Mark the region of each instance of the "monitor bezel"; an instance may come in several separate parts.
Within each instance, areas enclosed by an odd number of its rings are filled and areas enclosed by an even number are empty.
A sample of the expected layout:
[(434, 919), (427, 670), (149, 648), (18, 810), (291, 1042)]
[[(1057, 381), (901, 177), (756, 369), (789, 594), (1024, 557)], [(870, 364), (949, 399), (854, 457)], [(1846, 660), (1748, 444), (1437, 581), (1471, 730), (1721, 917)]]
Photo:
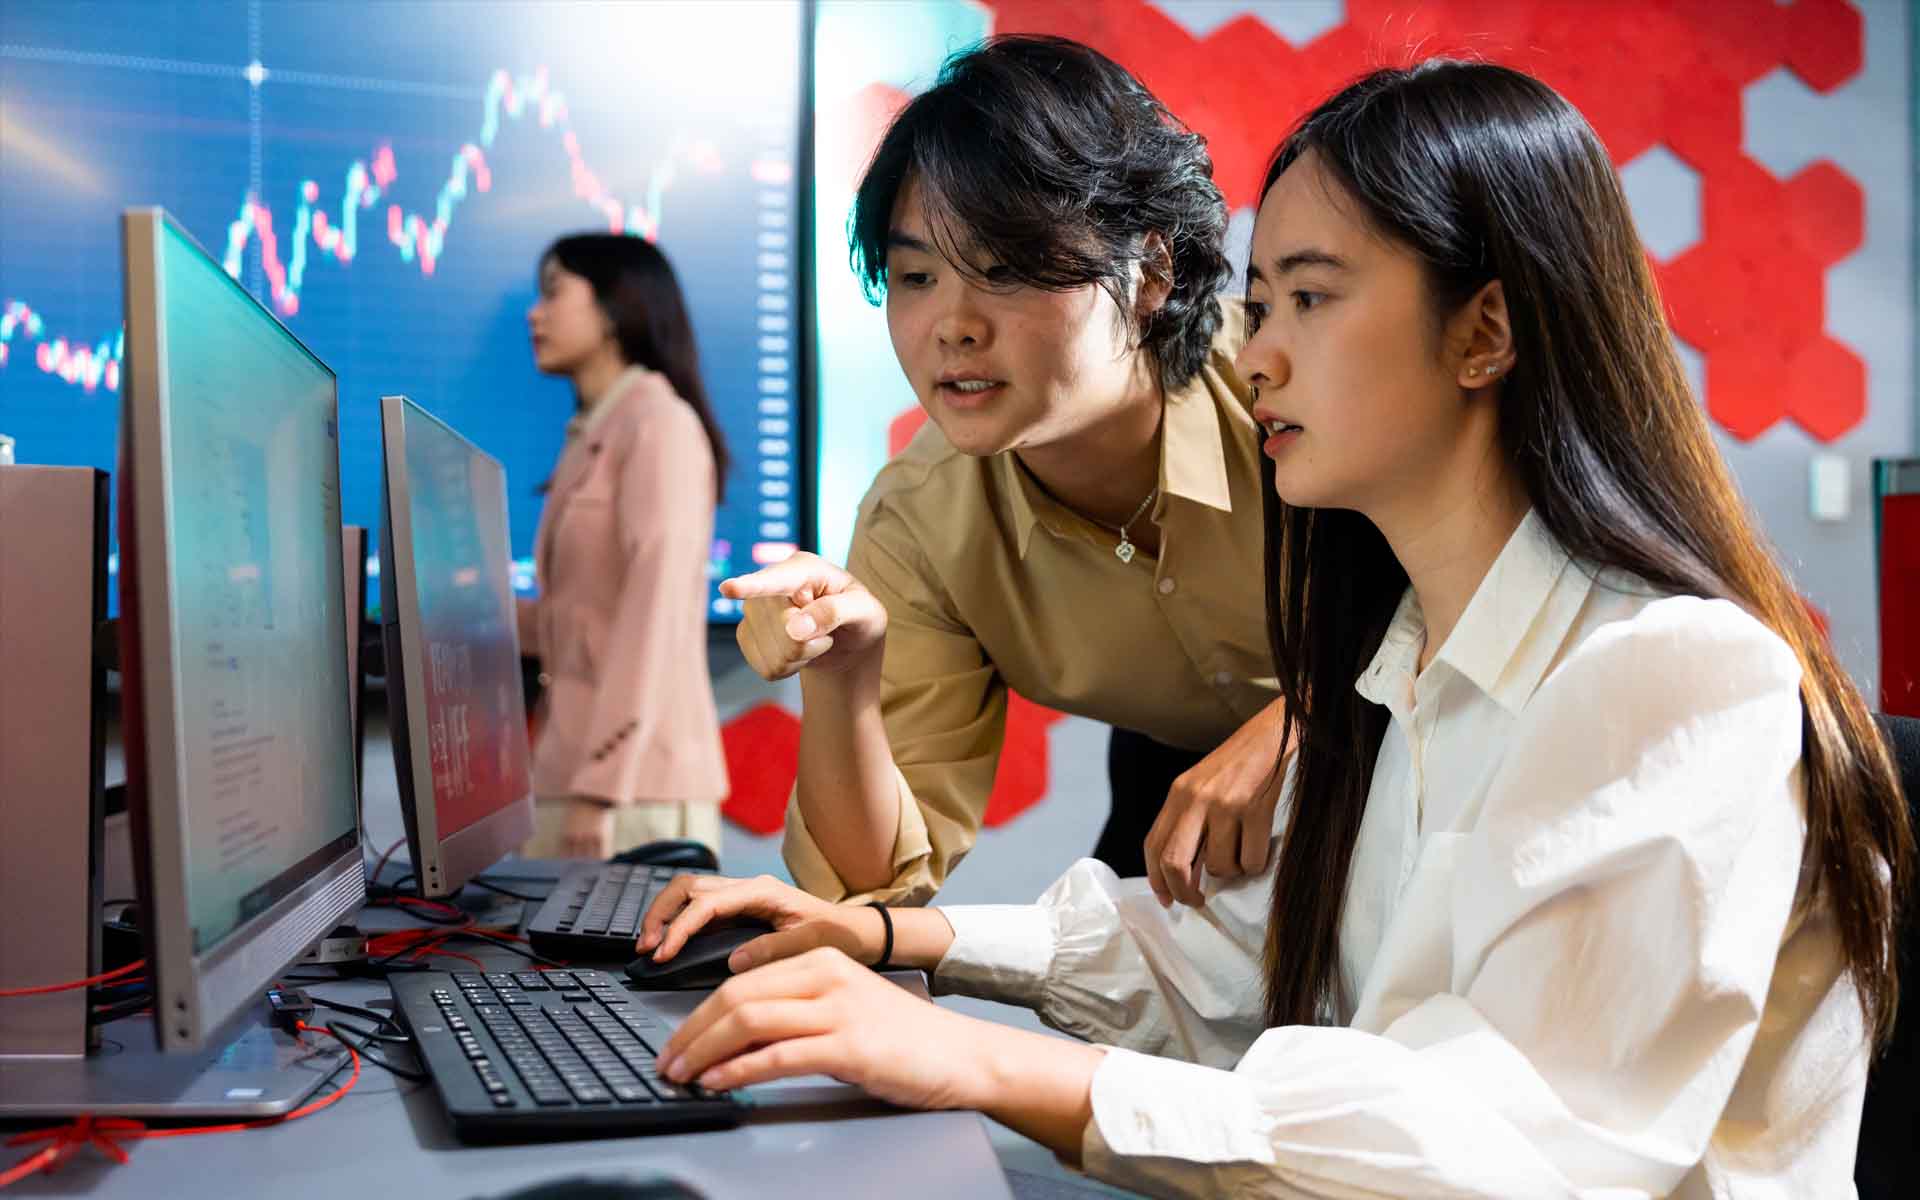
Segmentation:
[[(439, 898), (457, 894), (471, 879), (521, 847), (534, 832), (534, 798), (530, 777), (527, 792), (451, 836), (441, 838), (434, 792), (424, 684), (426, 671), (406, 458), (407, 424), (414, 419), (430, 422), (499, 476), (503, 509), (506, 495), (504, 466), (449, 425), (404, 395), (381, 397), (383, 470), (381, 547), (382, 615), (390, 727), (395, 753), (395, 769), (414, 872), (422, 897)], [(514, 661), (519, 661), (518, 623), (510, 619), (506, 629), (514, 644)], [(523, 710), (521, 722), (507, 736), (527, 737)], [(387, 605), (389, 579), (394, 603)], [(514, 680), (513, 696), (520, 696), (518, 680)], [(531, 747), (525, 751), (531, 771)]]
[[(137, 661), (126, 677), (122, 700), (138, 711), (129, 713), (128, 771), (144, 939), (155, 992), (155, 1029), (162, 1051), (198, 1050), (230, 1019), (258, 1001), (264, 988), (312, 944), (360, 908), (366, 899), (356, 788), (352, 843), (314, 868), (310, 877), (258, 914), (244, 920), (203, 954), (194, 948), (186, 879), (187, 805), (180, 714), (184, 709), (174, 653), (177, 608), (170, 561), (175, 514), (172, 510), (170, 432), (173, 398), (166, 388), (167, 344), (162, 243), (169, 229), (220, 271), (219, 263), (173, 218), (160, 208), (130, 208), (122, 214), (126, 333), (122, 433), (126, 443), (122, 466), (131, 474), (122, 525), (133, 532), (132, 546), (123, 546), (122, 586), (132, 585), (135, 604), (122, 604), (123, 636)], [(338, 377), (236, 281), (233, 285), (263, 318), (272, 322), (322, 370), (332, 384), (334, 420), (338, 421)], [(345, 663), (344, 623), (332, 623), (327, 635), (336, 640)], [(329, 464), (335, 491), (340, 485), (337, 453)], [(339, 554), (339, 539), (327, 539), (331, 553)], [(343, 689), (342, 712), (350, 701)]]

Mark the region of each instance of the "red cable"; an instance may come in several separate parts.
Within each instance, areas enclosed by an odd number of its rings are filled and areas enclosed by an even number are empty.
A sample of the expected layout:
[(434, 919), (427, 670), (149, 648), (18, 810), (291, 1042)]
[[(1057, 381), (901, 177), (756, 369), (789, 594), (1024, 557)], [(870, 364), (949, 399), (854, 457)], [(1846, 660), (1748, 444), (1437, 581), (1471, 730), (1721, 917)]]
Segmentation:
[(404, 836), (387, 848), (377, 861), (373, 870), (368, 877), (369, 881), (377, 883), (381, 872), (392, 855), (406, 840)]
[(390, 902), (395, 905), (413, 908), (422, 908), (439, 911), (445, 915), (462, 919), (464, 924), (471, 924), (474, 918), (451, 904), (443, 902), (412, 897), (398, 896)]
[(56, 1144), (45, 1148), (31, 1155), (11, 1168), (0, 1172), (0, 1188), (6, 1187), (43, 1170), (49, 1169), (63, 1156), (60, 1145)]
[(356, 1085), (361, 1073), (361, 1059), (353, 1045), (329, 1029), (310, 1026), (300, 1021), (296, 1027), (302, 1032), (320, 1033), (333, 1038), (348, 1050), (352, 1063), (352, 1071), (346, 1083), (334, 1091), (286, 1114), (254, 1121), (215, 1126), (192, 1127), (145, 1131), (139, 1136), (150, 1139), (245, 1131), (282, 1124), (317, 1112), (335, 1103), (347, 1094)]
[(476, 959), (463, 953), (429, 946), (422, 949), (420, 955), (443, 957), (458, 958), (472, 965), (476, 970), (484, 972), (486, 968)]
[(63, 983), (15, 989), (0, 989), (0, 998), (5, 998), (41, 994), (54, 993), (87, 987), (115, 980), (119, 977), (144, 968), (146, 960), (140, 959), (112, 971), (79, 980)]
[(341, 1087), (284, 1115), (248, 1122), (165, 1129), (149, 1129), (140, 1121), (83, 1115), (66, 1125), (22, 1133), (8, 1140), (6, 1146), (22, 1146), (45, 1140), (51, 1143), (0, 1173), (0, 1189), (43, 1170), (49, 1172), (90, 1144), (118, 1163), (127, 1163), (128, 1157), (120, 1142), (246, 1131), (275, 1126), (315, 1113), (337, 1102), (355, 1087), (361, 1074), (361, 1057), (352, 1044), (329, 1029), (313, 1027), (300, 1021), (297, 1030), (331, 1036), (348, 1050), (352, 1064), (351, 1075)]

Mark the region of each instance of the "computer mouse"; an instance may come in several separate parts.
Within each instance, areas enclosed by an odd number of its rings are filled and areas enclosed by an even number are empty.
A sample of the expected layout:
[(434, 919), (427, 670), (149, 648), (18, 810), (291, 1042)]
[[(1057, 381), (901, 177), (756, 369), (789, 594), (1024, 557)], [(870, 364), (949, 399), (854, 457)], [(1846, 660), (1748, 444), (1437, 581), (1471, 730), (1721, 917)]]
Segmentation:
[(714, 852), (706, 844), (694, 839), (662, 839), (644, 843), (613, 855), (607, 861), (618, 864), (655, 866), (684, 870), (718, 870), (718, 862)]
[(643, 1177), (603, 1178), (576, 1176), (527, 1187), (500, 1196), (497, 1200), (705, 1200), (706, 1195), (684, 1180), (665, 1175), (651, 1174)]
[(692, 935), (672, 960), (656, 963), (649, 954), (637, 958), (626, 967), (626, 974), (635, 985), (644, 990), (691, 990), (717, 987), (732, 975), (727, 961), (734, 949), (774, 929), (769, 922), (753, 918), (733, 918), (723, 927), (707, 927)]

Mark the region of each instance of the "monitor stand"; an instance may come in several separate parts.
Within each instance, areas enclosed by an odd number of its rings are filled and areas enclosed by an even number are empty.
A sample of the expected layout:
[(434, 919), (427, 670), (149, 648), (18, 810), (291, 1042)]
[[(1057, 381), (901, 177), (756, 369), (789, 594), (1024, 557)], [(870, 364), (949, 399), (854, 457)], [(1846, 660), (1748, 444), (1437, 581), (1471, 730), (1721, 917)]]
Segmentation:
[(82, 1057), (0, 1057), (0, 1120), (87, 1114), (157, 1119), (210, 1118), (229, 1120), (285, 1115), (315, 1094), (347, 1061), (347, 1053), (325, 1034), (311, 1035), (307, 1045), (269, 1023), (264, 999), (243, 1012), (209, 1040), (207, 1048), (188, 1054), (163, 1054), (157, 1049), (151, 1016), (129, 1016), (101, 1027), (100, 1048)]

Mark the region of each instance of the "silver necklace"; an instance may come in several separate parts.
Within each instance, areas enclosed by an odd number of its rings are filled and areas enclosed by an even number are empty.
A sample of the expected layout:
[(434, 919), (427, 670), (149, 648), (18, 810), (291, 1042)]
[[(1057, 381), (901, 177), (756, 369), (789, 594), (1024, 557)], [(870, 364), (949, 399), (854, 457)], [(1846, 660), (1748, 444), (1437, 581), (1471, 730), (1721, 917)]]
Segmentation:
[(1136, 552), (1136, 548), (1128, 536), (1128, 527), (1140, 518), (1157, 496), (1158, 490), (1157, 484), (1147, 495), (1127, 520), (1121, 523), (1118, 530), (1120, 539), (1114, 550), (1115, 555), (1123, 564), (1130, 563)]

